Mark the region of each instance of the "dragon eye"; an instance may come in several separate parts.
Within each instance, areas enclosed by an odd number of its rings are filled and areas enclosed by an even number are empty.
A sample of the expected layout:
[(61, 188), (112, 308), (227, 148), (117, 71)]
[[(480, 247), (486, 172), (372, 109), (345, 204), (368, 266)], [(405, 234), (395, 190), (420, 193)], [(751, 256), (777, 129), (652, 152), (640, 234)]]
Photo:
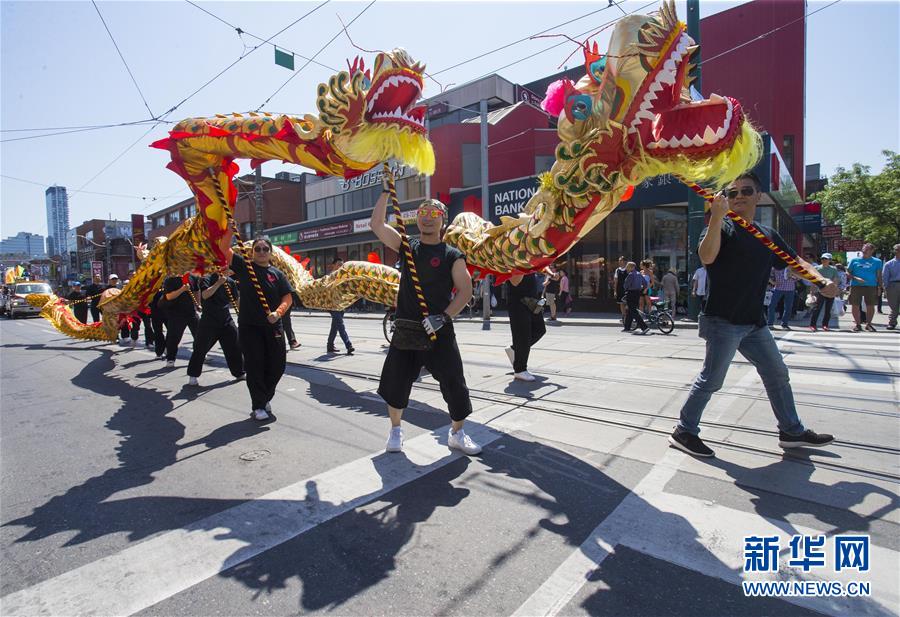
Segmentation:
[(592, 113), (591, 108), (591, 100), (589, 96), (581, 94), (570, 96), (567, 101), (567, 115), (572, 119), (582, 121), (586, 120)]
[(365, 76), (364, 76), (362, 80), (362, 88), (368, 90), (371, 86), (371, 82), (369, 78)]

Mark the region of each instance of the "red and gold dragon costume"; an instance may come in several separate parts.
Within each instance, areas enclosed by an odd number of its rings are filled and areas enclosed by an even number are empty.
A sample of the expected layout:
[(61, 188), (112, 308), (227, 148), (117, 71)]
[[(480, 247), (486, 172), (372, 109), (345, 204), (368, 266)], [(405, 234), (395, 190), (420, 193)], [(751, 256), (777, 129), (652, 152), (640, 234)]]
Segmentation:
[[(195, 196), (198, 214), (178, 227), (166, 241), (157, 243), (144, 257), (140, 268), (119, 293), (109, 290), (98, 304), (103, 314), (102, 323), (87, 325), (77, 320), (58, 297), (35, 294), (29, 299), (58, 330), (74, 338), (115, 341), (120, 324), (145, 309), (167, 275), (195, 271), (216, 270), (226, 265), (226, 252), (233, 238), (233, 210), (237, 194), (232, 180), (238, 169), (235, 158), (250, 158), (254, 167), (263, 161), (276, 160), (298, 164), (322, 174), (352, 178), (391, 158), (429, 175), (434, 171), (434, 155), (424, 127), (425, 107), (416, 105), (424, 86), (423, 67), (401, 49), (377, 54), (371, 74), (358, 57), (347, 72), (340, 72), (318, 87), (316, 104), (319, 114), (299, 117), (255, 113), (188, 119), (178, 123), (166, 138), (151, 145), (170, 152), (169, 168), (185, 179)], [(306, 307), (341, 310), (361, 297), (385, 304), (394, 303), (399, 281), (397, 271), (381, 264), (348, 261), (339, 271), (317, 280), (289, 255), (276, 248), (272, 264), (285, 272)]]
[(685, 180), (722, 186), (754, 166), (761, 153), (761, 138), (746, 119), (737, 100), (716, 95), (695, 102), (690, 95), (690, 58), (697, 47), (687, 33), (685, 24), (677, 19), (673, 2), (663, 2), (660, 12), (651, 16), (632, 15), (619, 19), (612, 33), (607, 56), (584, 44), (585, 74), (577, 83), (566, 81), (551, 85), (544, 107), (559, 118), (556, 160), (550, 171), (540, 177), (540, 187), (518, 217), (503, 217), (496, 227), (470, 212), (456, 216), (449, 227), (444, 239), (464, 252), (472, 270), (503, 276), (539, 270), (561, 257), (607, 216), (642, 180), (669, 172)]

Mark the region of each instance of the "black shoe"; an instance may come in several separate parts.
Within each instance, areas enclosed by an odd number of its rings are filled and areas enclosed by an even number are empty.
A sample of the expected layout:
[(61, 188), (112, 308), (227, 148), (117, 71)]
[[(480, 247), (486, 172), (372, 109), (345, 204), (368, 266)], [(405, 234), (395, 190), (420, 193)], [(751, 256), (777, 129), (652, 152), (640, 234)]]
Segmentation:
[(891, 330), (893, 330), (897, 328), (896, 324), (892, 325), (888, 325), (886, 329)]
[(859, 324), (857, 324), (852, 328), (852, 332), (861, 332), (862, 330), (862, 326)]
[(787, 324), (783, 324), (782, 327), (783, 330), (787, 330), (789, 331), (793, 329)]
[(355, 349), (352, 345), (347, 348), (347, 355), (353, 355)]
[(328, 347), (327, 349), (327, 353), (339, 353), (339, 351), (337, 348), (333, 347)]
[(812, 447), (822, 447), (831, 444), (834, 440), (834, 436), (829, 434), (818, 434), (811, 430), (807, 430), (798, 436), (793, 436), (783, 432), (779, 432), (779, 445), (781, 448)]
[(715, 457), (714, 451), (707, 447), (698, 436), (685, 432), (680, 432), (676, 430), (668, 439), (671, 446), (681, 450), (691, 455), (699, 457)]

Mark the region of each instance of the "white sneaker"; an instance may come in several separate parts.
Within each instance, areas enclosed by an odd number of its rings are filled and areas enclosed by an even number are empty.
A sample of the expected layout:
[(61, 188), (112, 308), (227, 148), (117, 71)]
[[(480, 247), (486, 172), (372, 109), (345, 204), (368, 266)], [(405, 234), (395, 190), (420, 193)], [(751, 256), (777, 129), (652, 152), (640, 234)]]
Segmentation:
[(385, 450), (388, 452), (401, 452), (403, 444), (403, 429), (400, 427), (392, 427), (390, 431)]
[(526, 370), (526, 371), (519, 372), (514, 374), (514, 379), (528, 382), (532, 382), (536, 380), (535, 376), (530, 373)]
[(448, 448), (460, 450), (468, 455), (474, 455), (479, 454), (483, 449), (476, 443), (465, 433), (464, 429), (461, 429), (455, 433), (450, 429), (448, 436)]
[(199, 386), (199, 382), (197, 377), (189, 376), (188, 383), (189, 386)]
[(510, 346), (505, 349), (506, 354), (509, 359), (510, 363), (514, 365), (515, 359), (515, 352), (512, 346)]
[(174, 359), (173, 361), (166, 361), (166, 368), (174, 368), (175, 364), (175, 363)]
[(262, 409), (254, 410), (254, 419), (258, 421), (263, 421), (269, 419), (269, 415), (267, 414), (266, 410)]

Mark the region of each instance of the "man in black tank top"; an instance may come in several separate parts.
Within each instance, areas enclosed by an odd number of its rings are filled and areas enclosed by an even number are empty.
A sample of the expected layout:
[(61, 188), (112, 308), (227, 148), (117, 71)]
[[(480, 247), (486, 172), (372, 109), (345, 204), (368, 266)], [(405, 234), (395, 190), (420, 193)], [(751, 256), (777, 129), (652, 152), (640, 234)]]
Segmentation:
[[(463, 430), (464, 420), (473, 411), (464, 376), (462, 363), (453, 328), (452, 318), (458, 314), (472, 296), (472, 283), (462, 252), (441, 242), (443, 226), (446, 221), (446, 207), (440, 201), (428, 199), (417, 209), (417, 223), (421, 236), (409, 241), (427, 313), (424, 317), (404, 252), (400, 233), (385, 223), (388, 192), (383, 192), (373, 210), (370, 223), (373, 232), (389, 248), (401, 254), (401, 275), (397, 301), (396, 318), (422, 324), (426, 331), (437, 335), (433, 347), (426, 351), (400, 349), (392, 342), (383, 367), (378, 392), (388, 405), (391, 429), (386, 447), (387, 452), (402, 452), (403, 437), (401, 422), (403, 410), (408, 404), (412, 386), (423, 366), (438, 380), (452, 420), (447, 446), (470, 455), (478, 454), (482, 449)], [(451, 301), (453, 287), (457, 293)]]

